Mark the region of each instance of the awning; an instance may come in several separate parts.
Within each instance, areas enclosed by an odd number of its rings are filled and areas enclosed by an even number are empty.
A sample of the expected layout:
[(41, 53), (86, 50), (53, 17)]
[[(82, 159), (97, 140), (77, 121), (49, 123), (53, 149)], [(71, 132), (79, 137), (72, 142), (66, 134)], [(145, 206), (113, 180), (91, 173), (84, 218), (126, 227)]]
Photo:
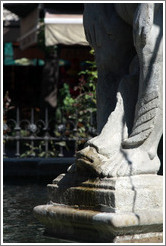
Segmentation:
[(46, 46), (50, 46), (59, 44), (70, 45), (89, 45), (85, 37), (85, 35), (83, 25), (83, 16), (81, 15), (76, 15), (70, 14), (66, 15), (60, 14), (51, 14), (47, 12), (46, 12), (44, 21), (45, 25), (45, 44)]
[(40, 9), (36, 8), (29, 14), (26, 16), (27, 17), (21, 18), (21, 23), (20, 23), (21, 28), (20, 33), (21, 34), (19, 39), (18, 40), (20, 43), (20, 48), (23, 49), (24, 49), (32, 45), (37, 43), (37, 34), (39, 18), (39, 10)]

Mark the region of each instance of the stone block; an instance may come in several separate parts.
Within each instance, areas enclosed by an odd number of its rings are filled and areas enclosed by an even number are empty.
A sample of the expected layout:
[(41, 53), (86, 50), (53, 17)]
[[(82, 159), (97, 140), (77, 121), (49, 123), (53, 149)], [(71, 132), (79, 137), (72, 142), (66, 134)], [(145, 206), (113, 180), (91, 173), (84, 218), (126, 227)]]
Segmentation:
[(97, 179), (81, 177), (75, 174), (69, 174), (62, 174), (55, 179), (52, 184), (48, 184), (48, 191), (50, 202), (50, 204), (38, 206), (34, 208), (34, 213), (41, 223), (45, 225), (49, 233), (55, 236), (88, 243), (93, 242), (132, 242), (161, 241), (163, 226), (163, 205), (162, 207), (163, 198), (162, 183), (163, 177), (156, 175), (142, 175), (127, 177), (122, 177)]

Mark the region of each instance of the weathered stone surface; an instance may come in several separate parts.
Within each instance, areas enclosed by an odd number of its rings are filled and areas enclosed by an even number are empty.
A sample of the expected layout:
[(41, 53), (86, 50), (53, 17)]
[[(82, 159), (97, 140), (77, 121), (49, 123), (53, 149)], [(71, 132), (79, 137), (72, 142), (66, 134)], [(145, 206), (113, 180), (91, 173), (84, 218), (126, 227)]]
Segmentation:
[(114, 242), (114, 240), (129, 240), (122, 237), (125, 235), (135, 235), (145, 233), (148, 240), (149, 233), (153, 233), (162, 232), (163, 215), (162, 210), (162, 193), (162, 176), (152, 175), (141, 175), (128, 177), (108, 178), (99, 179), (80, 177), (78, 175), (70, 174), (65, 175), (61, 175), (50, 184), (48, 186), (49, 198), (51, 202), (47, 205), (43, 205), (35, 207), (34, 212), (35, 216), (45, 225), (49, 233), (59, 237), (62, 236), (69, 239), (74, 239), (78, 241), (93, 242)]
[(34, 207), (34, 214), (46, 227), (48, 231), (58, 237), (73, 239), (77, 241), (92, 242), (162, 242), (163, 212), (162, 184), (163, 177), (157, 175), (160, 166), (160, 162), (157, 155), (157, 147), (162, 134), (162, 117), (163, 113), (162, 104), (162, 64), (163, 60), (162, 55), (163, 48), (162, 39), (163, 19), (162, 15), (163, 9), (162, 3), (86, 3), (84, 14), (84, 26), (87, 39), (95, 50), (98, 72), (97, 95), (98, 127), (99, 135), (89, 141), (84, 149), (77, 153), (76, 162), (68, 170), (66, 175), (61, 175), (48, 186), (50, 204)]
[(87, 146), (77, 154), (76, 166), (78, 171), (86, 170), (97, 176), (110, 177), (157, 173), (160, 166), (160, 162), (157, 155), (157, 148), (162, 134), (163, 96), (163, 43), (162, 39), (163, 33), (163, 8), (162, 3), (117, 3), (113, 4), (105, 3), (96, 4), (90, 3), (86, 3), (84, 13), (84, 26), (87, 39), (95, 51), (98, 70), (97, 99), (98, 125), (99, 135), (88, 141)]
[(117, 236), (114, 241), (114, 243), (163, 243), (163, 233), (148, 233), (144, 234), (131, 235), (123, 236)]
[[(131, 213), (109, 213), (82, 209), (82, 210), (63, 205), (53, 204), (55, 205), (42, 205), (35, 207), (34, 212), (39, 221), (45, 225), (49, 233), (55, 236), (60, 237), (82, 241), (89, 243), (90, 242), (114, 242), (117, 236), (122, 235), (132, 235), (144, 233), (157, 232), (162, 232), (162, 222), (157, 219), (157, 223), (153, 221), (158, 217), (158, 211), (153, 211), (150, 215), (147, 211), (143, 211), (138, 215)], [(122, 237), (118, 239), (122, 241)]]
[(69, 205), (74, 206), (81, 208), (89, 208), (101, 211), (114, 212), (122, 211), (133, 212), (144, 209), (148, 210), (155, 209), (161, 209), (161, 215), (162, 213), (162, 206), (163, 180), (162, 176), (154, 175), (140, 175), (128, 177), (109, 178), (105, 178), (101, 179), (80, 177), (75, 174), (63, 174), (53, 181), (53, 184), (48, 184), (48, 190), (49, 200), (56, 203)]

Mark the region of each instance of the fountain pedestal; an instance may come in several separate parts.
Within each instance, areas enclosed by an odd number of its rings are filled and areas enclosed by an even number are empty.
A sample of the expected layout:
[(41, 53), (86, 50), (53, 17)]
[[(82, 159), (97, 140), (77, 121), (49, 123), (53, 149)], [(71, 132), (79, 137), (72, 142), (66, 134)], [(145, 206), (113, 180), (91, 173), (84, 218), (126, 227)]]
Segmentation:
[[(163, 43), (163, 3), (146, 3), (100, 3), (96, 4), (90, 3), (84, 5), (84, 26), (87, 39), (90, 45), (94, 48), (97, 68), (98, 68), (97, 95), (97, 130), (99, 134), (86, 143), (86, 147), (76, 154), (76, 162), (68, 169), (70, 173), (61, 175), (48, 186), (50, 204), (39, 206), (34, 209), (35, 216), (45, 225), (48, 231), (57, 237), (66, 238), (89, 243), (143, 242), (156, 243), (162, 242), (163, 209), (162, 200), (162, 176), (156, 175), (160, 167), (160, 163), (157, 153), (158, 146), (163, 130)], [(86, 125), (86, 120), (81, 122)]]
[(46, 226), (48, 233), (61, 238), (65, 238), (76, 241), (89, 243), (94, 242), (102, 243), (139, 242), (162, 242), (163, 218), (162, 193), (163, 195), (162, 186), (162, 176), (147, 174), (149, 175), (142, 175), (126, 177), (104, 178), (103, 179), (82, 177), (75, 174), (67, 174), (58, 176), (53, 182), (53, 184), (48, 184), (48, 189), (50, 204), (38, 206), (34, 208), (34, 213), (38, 220)]

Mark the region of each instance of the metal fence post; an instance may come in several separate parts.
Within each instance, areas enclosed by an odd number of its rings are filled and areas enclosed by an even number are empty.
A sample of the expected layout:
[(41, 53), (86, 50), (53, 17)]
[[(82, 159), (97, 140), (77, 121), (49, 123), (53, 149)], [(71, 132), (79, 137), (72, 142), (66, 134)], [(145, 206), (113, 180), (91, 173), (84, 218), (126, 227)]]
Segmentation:
[(6, 139), (4, 140), (3, 138), (3, 157), (6, 157), (5, 147), (5, 143)]
[[(37, 128), (34, 122), (34, 108), (32, 108), (31, 111), (31, 121), (30, 125), (31, 137), (30, 135), (31, 142), (31, 146), (32, 150), (34, 149), (34, 140), (35, 138), (34, 133), (35, 133)], [(32, 153), (29, 155), (32, 157), (36, 156), (35, 155), (34, 151), (33, 150)]]
[(49, 135), (48, 130), (48, 109), (46, 106), (45, 111), (45, 128), (44, 126), (45, 134), (44, 138), (45, 140), (45, 151), (47, 157), (48, 151), (48, 140), (49, 136), (47, 135)]
[[(65, 154), (64, 149), (65, 143), (72, 142), (72, 147), (74, 142), (74, 152), (78, 151), (79, 141), (85, 141), (89, 140), (85, 137), (79, 137), (78, 126), (78, 112), (76, 108), (76, 118), (72, 119), (68, 118), (63, 122), (63, 115), (60, 123), (56, 121), (56, 118), (53, 122), (58, 125), (57, 126), (58, 135), (55, 134), (57, 133), (51, 132), (51, 120), (49, 120), (49, 112), (48, 108), (45, 108), (45, 113), (44, 120), (40, 119), (35, 121), (36, 117), (34, 117), (35, 111), (33, 107), (30, 112), (31, 112), (30, 119), (25, 119), (21, 120), (20, 113), (20, 109), (18, 106), (16, 109), (16, 119), (9, 119), (4, 127), (4, 133), (3, 140), (4, 138), (3, 147), (3, 156), (10, 155), (18, 157), (22, 154), (22, 157), (29, 156), (29, 157), (42, 156), (48, 157), (51, 152), (51, 146), (50, 142), (52, 141), (59, 146), (58, 156), (62, 158)], [(30, 151), (28, 150), (21, 154), (23, 143), (30, 143), (29, 148), (30, 146)], [(15, 144), (14, 148), (16, 152), (9, 152), (8, 146), (10, 146), (9, 141), (14, 141)], [(42, 145), (39, 145), (39, 149), (35, 144), (39, 142), (44, 142), (45, 153), (42, 153)], [(94, 117), (91, 117), (90, 120), (93, 127), (90, 132), (93, 135), (95, 135), (95, 129), (92, 123)], [(26, 123), (25, 127), (26, 127), (24, 131), (23, 122)], [(13, 124), (9, 124), (10, 121)]]
[(74, 156), (76, 156), (76, 153), (78, 149), (78, 111), (76, 108), (76, 118), (73, 131), (74, 131), (75, 141), (75, 146), (74, 144), (75, 149), (74, 152), (75, 152)]
[(18, 157), (20, 157), (20, 129), (21, 131), (20, 124), (20, 112), (18, 107), (17, 106), (16, 113), (16, 125), (14, 129), (15, 129), (16, 133), (16, 152), (15, 156)]

